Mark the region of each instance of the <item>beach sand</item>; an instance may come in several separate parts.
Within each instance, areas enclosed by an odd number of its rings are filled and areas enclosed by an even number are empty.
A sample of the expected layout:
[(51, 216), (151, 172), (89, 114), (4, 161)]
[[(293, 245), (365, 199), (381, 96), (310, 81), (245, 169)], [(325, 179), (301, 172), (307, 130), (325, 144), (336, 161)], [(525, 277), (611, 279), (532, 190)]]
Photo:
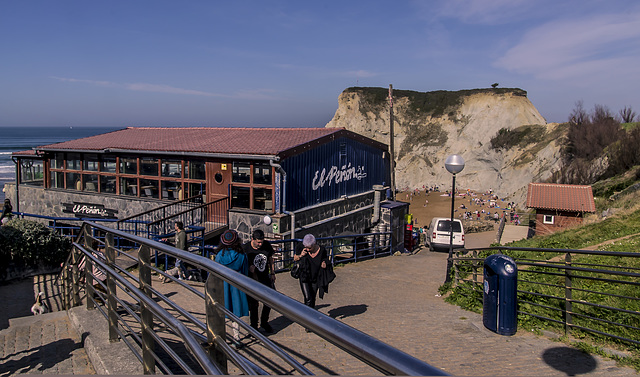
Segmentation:
[[(413, 216), (414, 220), (414, 226), (419, 227), (423, 226), (427, 227), (433, 217), (444, 217), (449, 218), (451, 211), (451, 199), (449, 195), (444, 192), (430, 192), (426, 195), (424, 191), (420, 191), (416, 194), (412, 195), (408, 192), (400, 192), (396, 194), (396, 200), (398, 201), (410, 203), (410, 212)], [(474, 194), (473, 198), (479, 198), (486, 201), (485, 205), (470, 204), (469, 197), (456, 196), (455, 199), (454, 217), (459, 219), (463, 212), (468, 211), (473, 212), (477, 210), (480, 211), (484, 210), (489, 211), (493, 214), (497, 210), (501, 215), (507, 206), (507, 201), (498, 200), (497, 205), (501, 208), (489, 208), (488, 203), (490, 195), (486, 193), (472, 191)], [(467, 208), (462, 210), (460, 207), (463, 203)], [(428, 199), (428, 203), (424, 202)], [(481, 216), (484, 218), (485, 214)]]

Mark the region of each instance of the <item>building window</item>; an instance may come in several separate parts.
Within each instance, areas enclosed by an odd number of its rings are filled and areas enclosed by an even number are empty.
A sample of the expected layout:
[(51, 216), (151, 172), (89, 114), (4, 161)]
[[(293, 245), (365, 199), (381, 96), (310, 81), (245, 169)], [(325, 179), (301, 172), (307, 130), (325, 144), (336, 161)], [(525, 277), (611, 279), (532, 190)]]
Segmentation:
[(116, 178), (117, 177), (113, 176), (102, 175), (101, 177), (100, 175), (100, 192), (104, 193), (108, 193), (115, 194), (116, 192)]
[(96, 174), (84, 174), (82, 179), (83, 187), (83, 191), (97, 192), (98, 190), (98, 175)]
[(64, 189), (65, 185), (64, 174), (63, 172), (52, 171), (51, 174), (51, 187), (53, 188), (57, 188)]
[(250, 183), (251, 177), (250, 175), (251, 171), (251, 167), (250, 163), (246, 162), (233, 162), (232, 181), (239, 183)]
[(81, 159), (81, 155), (78, 153), (69, 153), (67, 157), (67, 164), (66, 169), (71, 170), (81, 170), (82, 168)]
[(158, 198), (159, 194), (158, 185), (158, 180), (140, 179), (140, 196), (143, 197)]
[(550, 215), (544, 215), (543, 222), (545, 224), (554, 224), (554, 216)]
[(162, 177), (166, 177), (181, 178), (182, 176), (182, 165), (181, 161), (177, 160), (162, 160), (162, 164), (161, 173)]
[(273, 209), (272, 198), (272, 190), (269, 188), (253, 188), (253, 192), (254, 196), (253, 199), (253, 209), (257, 210), (261, 210), (270, 211)]
[(120, 173), (123, 174), (134, 174), (134, 175), (138, 173), (137, 166), (137, 159), (135, 158), (120, 158)]
[(100, 172), (116, 173), (116, 158), (111, 156), (103, 156), (100, 163)]
[(44, 179), (43, 160), (26, 159), (20, 160), (20, 182), (27, 185), (38, 186), (42, 186), (44, 183)]
[(122, 177), (120, 180), (120, 194), (123, 195), (138, 196), (138, 191), (137, 178), (130, 178)]
[(99, 165), (98, 156), (94, 154), (86, 154), (84, 155), (83, 164), (83, 170), (92, 171), (98, 171), (99, 167)]
[(172, 181), (162, 181), (161, 183), (162, 199), (170, 200), (174, 200), (183, 199), (182, 194), (181, 186), (180, 182)]
[(241, 187), (233, 186), (232, 191), (231, 206), (238, 208), (250, 208), (251, 201), (250, 200), (250, 194), (251, 190), (250, 187)]
[(157, 176), (159, 175), (158, 166), (158, 159), (152, 158), (141, 158), (140, 161), (140, 173), (141, 175), (152, 176)]
[[(130, 154), (125, 157), (92, 153), (53, 153), (49, 159), (49, 165), (50, 171), (48, 187), (55, 188), (88, 192), (102, 193), (168, 200), (179, 200), (195, 196), (197, 201), (201, 201), (205, 195), (206, 163), (200, 160), (188, 161), (177, 158), (163, 159), (149, 156), (137, 157)], [(39, 185), (44, 185), (44, 161), (35, 159), (23, 158), (20, 162), (21, 170), (21, 183), (30, 184), (37, 184), (32, 178), (40, 179)]]
[(253, 168), (254, 175), (253, 178), (253, 184), (257, 184), (272, 185), (272, 167), (267, 163), (254, 163)]
[(70, 190), (76, 190), (81, 191), (82, 189), (81, 175), (78, 173), (67, 172), (69, 173), (66, 173), (66, 188)]
[(206, 176), (205, 163), (201, 161), (189, 161), (186, 166), (187, 170), (186, 173), (187, 178), (191, 179), (200, 180), (205, 180)]
[(55, 153), (53, 158), (51, 160), (51, 168), (58, 169), (63, 169), (64, 167), (64, 153)]

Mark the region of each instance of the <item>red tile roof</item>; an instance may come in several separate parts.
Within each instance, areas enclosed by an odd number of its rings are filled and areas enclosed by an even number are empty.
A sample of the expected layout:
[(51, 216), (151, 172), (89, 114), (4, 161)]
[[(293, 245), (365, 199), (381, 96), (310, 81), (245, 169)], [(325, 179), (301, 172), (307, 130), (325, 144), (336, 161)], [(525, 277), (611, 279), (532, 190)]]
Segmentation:
[(585, 185), (545, 184), (547, 183), (530, 183), (528, 187), (527, 202), (526, 206), (530, 208), (548, 209), (577, 212), (595, 212), (595, 205), (591, 186)]
[(357, 136), (361, 136), (340, 128), (216, 128), (204, 127), (172, 128), (130, 127), (124, 129), (103, 134), (39, 147), (38, 150), (80, 150), (89, 151), (118, 150), (196, 153), (230, 154), (275, 155), (281, 152), (324, 138), (333, 136), (338, 137), (348, 134)]

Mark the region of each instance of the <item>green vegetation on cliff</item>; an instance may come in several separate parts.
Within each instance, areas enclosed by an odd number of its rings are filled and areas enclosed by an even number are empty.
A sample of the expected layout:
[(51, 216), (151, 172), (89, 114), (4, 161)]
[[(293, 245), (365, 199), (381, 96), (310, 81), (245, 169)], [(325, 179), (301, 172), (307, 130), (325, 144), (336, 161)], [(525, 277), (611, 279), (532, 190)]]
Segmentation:
[[(409, 111), (415, 114), (429, 115), (433, 117), (441, 116), (450, 112), (452, 108), (461, 104), (464, 97), (480, 93), (503, 94), (510, 93), (514, 95), (527, 97), (527, 92), (518, 88), (486, 88), (482, 89), (475, 89), (455, 91), (446, 91), (442, 90), (427, 92), (422, 92), (407, 90), (393, 90), (393, 96), (396, 101), (402, 98), (407, 98), (409, 101)], [(358, 93), (366, 104), (372, 107), (360, 109), (365, 113), (369, 111), (377, 112), (381, 106), (386, 106), (388, 103), (388, 89), (375, 87), (351, 87), (344, 90), (344, 93)]]

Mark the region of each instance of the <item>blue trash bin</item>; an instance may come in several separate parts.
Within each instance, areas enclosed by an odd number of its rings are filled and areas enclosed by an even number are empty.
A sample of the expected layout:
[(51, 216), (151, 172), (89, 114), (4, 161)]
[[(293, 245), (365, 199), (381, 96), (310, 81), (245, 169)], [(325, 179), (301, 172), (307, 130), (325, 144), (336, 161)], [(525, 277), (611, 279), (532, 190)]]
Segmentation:
[(502, 254), (494, 254), (486, 258), (484, 264), (484, 284), (483, 307), (483, 323), (486, 328), (501, 335), (514, 335), (517, 330), (517, 265), (513, 259)]

